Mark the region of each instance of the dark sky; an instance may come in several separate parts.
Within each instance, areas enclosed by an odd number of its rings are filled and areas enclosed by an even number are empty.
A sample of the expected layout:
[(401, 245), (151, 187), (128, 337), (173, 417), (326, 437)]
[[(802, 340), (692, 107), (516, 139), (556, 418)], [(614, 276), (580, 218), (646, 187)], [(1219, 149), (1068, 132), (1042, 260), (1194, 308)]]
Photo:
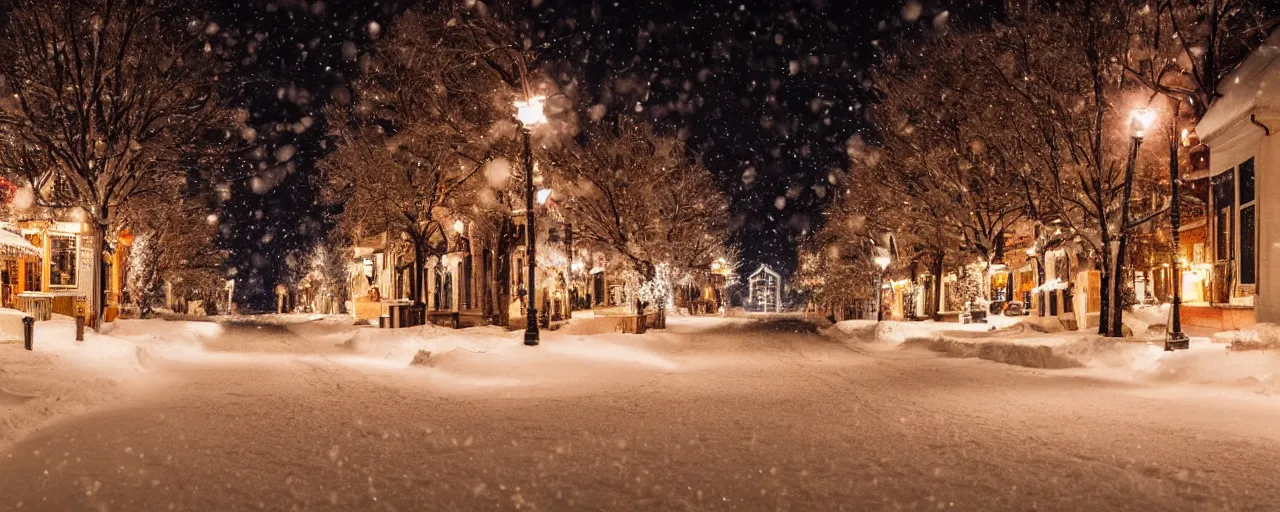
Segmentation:
[[(863, 113), (869, 99), (863, 71), (874, 58), (877, 41), (908, 28), (944, 24), (949, 16), (936, 7), (900, 1), (752, 0), (680, 1), (658, 0), (613, 1), (545, 0), (536, 3), (531, 30), (543, 60), (565, 63), (551, 74), (560, 81), (577, 81), (581, 109), (602, 108), (609, 115), (641, 113), (687, 141), (716, 176), (730, 198), (738, 229), (735, 237), (748, 269), (763, 261), (788, 273), (794, 265), (794, 238), (819, 226), (820, 212), (844, 168), (846, 141), (866, 126)], [(560, 74), (565, 67), (577, 73)]]
[[(765, 261), (787, 272), (794, 264), (793, 237), (818, 226), (820, 209), (845, 163), (845, 142), (865, 126), (863, 110), (868, 100), (862, 72), (874, 57), (875, 43), (908, 27), (928, 27), (947, 20), (940, 8), (901, 1), (767, 0), (735, 1), (643, 0), (510, 0), (529, 41), (557, 81), (579, 83), (577, 98), (585, 120), (591, 107), (609, 117), (626, 111), (654, 119), (666, 132), (680, 136), (702, 157), (730, 198), (747, 267)], [(224, 246), (232, 250), (242, 298), (268, 302), (275, 282), (301, 255), (300, 251), (329, 228), (331, 210), (314, 202), (320, 178), (313, 164), (325, 154), (322, 108), (354, 76), (356, 55), (369, 51), (372, 31), (393, 30), (394, 16), (413, 1), (335, 0), (214, 0), (213, 16), (220, 26), (215, 50), (234, 64), (235, 95), (251, 113), (252, 147), (228, 167), (232, 196), (219, 209)]]
[(244, 134), (250, 148), (229, 164), (223, 177), (230, 186), (230, 198), (219, 207), (222, 246), (231, 250), (231, 264), (237, 277), (237, 299), (261, 306), (273, 303), (272, 291), (277, 280), (303, 261), (306, 249), (332, 225), (331, 209), (317, 202), (317, 191), (322, 179), (314, 165), (325, 155), (323, 105), (340, 93), (356, 70), (356, 58), (371, 46), (370, 32), (390, 23), (401, 7), (398, 3), (356, 0), (323, 2), (294, 0), (213, 0), (212, 16), (219, 28), (213, 49), (234, 65), (230, 74), (231, 96), (249, 111), (252, 132)]

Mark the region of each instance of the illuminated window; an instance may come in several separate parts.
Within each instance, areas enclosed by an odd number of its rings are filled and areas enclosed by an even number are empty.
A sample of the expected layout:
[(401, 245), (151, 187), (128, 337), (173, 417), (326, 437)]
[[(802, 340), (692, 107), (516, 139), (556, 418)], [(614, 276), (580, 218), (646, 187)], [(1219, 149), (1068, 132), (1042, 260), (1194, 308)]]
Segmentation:
[(1240, 246), (1240, 284), (1257, 284), (1257, 241), (1255, 177), (1254, 160), (1250, 159), (1239, 166), (1239, 202), (1241, 206), (1239, 212), (1240, 224), (1239, 228)]
[(49, 239), (51, 248), (50, 255), (50, 285), (57, 287), (75, 287), (77, 282), (77, 240), (75, 236), (67, 235), (50, 235)]

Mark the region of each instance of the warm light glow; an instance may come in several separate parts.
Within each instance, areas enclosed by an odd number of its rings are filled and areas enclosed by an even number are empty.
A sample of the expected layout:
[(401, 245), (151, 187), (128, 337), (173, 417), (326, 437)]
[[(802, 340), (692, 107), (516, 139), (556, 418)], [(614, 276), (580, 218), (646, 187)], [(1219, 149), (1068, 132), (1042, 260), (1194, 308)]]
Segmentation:
[(882, 255), (880, 256), (876, 256), (873, 261), (882, 271), (886, 269), (889, 265), (891, 260), (889, 256)]
[(574, 261), (571, 266), (571, 270), (574, 272), (578, 272), (582, 270), (583, 270), (584, 266), (585, 266), (583, 262), (579, 261)]
[(1151, 109), (1136, 109), (1130, 113), (1129, 120), (1129, 128), (1130, 136), (1136, 138), (1143, 138), (1146, 132), (1154, 123), (1156, 115), (1155, 111)]
[(517, 119), (523, 124), (525, 128), (530, 128), (546, 121), (546, 117), (544, 111), (545, 96), (534, 96), (525, 101), (518, 101), (514, 103), (517, 109)]
[(466, 226), (464, 222), (460, 219), (455, 221), (453, 224), (453, 228), (456, 233), (460, 234), (464, 234), (466, 230)]
[(536, 192), (536, 201), (540, 204), (545, 204), (548, 200), (552, 192), (551, 189), (541, 189)]

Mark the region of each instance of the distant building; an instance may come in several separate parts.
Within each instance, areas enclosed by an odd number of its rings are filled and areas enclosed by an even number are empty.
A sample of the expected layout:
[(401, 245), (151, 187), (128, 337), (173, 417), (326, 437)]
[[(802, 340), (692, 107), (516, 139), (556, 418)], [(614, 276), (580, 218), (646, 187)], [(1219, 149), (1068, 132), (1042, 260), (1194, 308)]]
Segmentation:
[(745, 306), (748, 310), (762, 312), (781, 312), (783, 287), (781, 275), (767, 265), (762, 265), (748, 276), (748, 302)]

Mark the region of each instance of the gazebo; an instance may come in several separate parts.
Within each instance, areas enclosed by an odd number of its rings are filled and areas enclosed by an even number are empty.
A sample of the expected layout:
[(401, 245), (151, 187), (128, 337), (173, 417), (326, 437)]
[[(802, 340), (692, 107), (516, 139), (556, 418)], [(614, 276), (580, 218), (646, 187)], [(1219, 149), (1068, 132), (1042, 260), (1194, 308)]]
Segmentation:
[(759, 268), (749, 275), (748, 280), (749, 287), (748, 306), (760, 312), (781, 312), (782, 279), (780, 274), (768, 266), (762, 264)]

